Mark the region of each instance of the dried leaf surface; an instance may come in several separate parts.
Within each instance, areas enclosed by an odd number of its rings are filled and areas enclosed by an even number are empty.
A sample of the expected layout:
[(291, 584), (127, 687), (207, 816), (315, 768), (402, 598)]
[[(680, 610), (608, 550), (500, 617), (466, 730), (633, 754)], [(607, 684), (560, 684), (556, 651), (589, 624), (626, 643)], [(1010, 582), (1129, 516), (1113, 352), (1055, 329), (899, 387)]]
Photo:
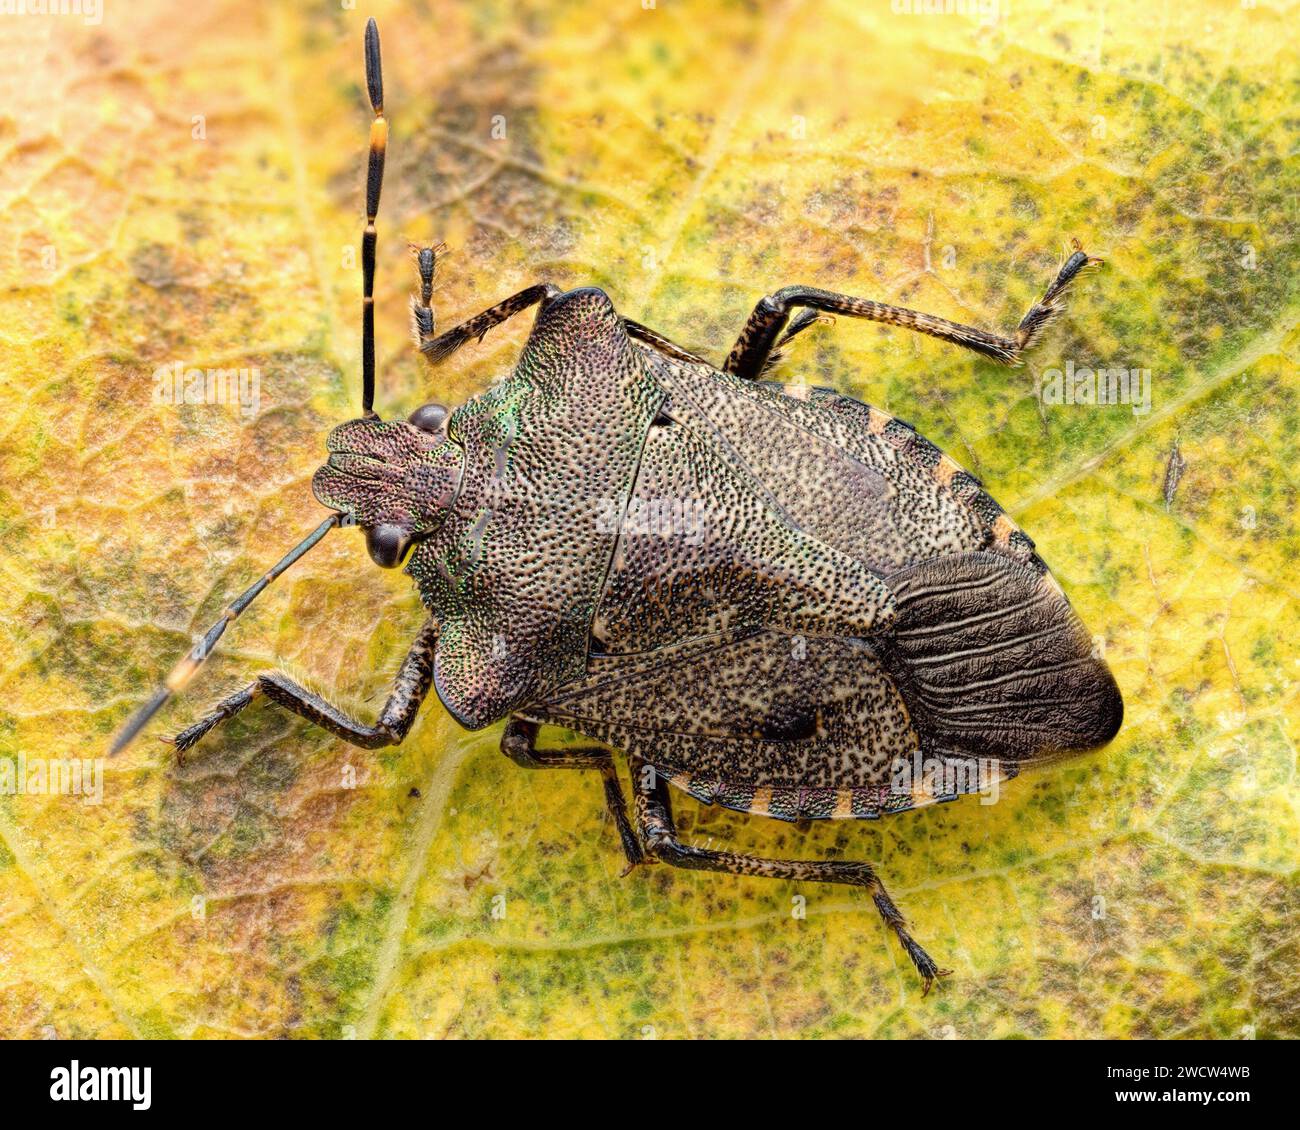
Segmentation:
[[(284, 662), (369, 717), (420, 618), (407, 581), (372, 568), (355, 531), (334, 535), (252, 608), (198, 682), (106, 776), (103, 801), (0, 795), (0, 1033), (10, 1036), (1228, 1036), (1300, 1034), (1297, 781), (1297, 221), (1295, 5), (1211, 0), (1130, 8), (1017, 1), (1000, 21), (895, 13), (886, 3), (679, 4), (556, 4), (379, 4), (393, 136), (380, 230), (380, 401), (386, 415), (472, 395), (511, 366), (527, 317), (428, 374), (406, 338), (407, 239), (448, 240), (435, 307), (444, 327), (536, 280), (604, 286), (626, 314), (717, 358), (763, 292), (802, 281), (993, 327), (1012, 327), (1076, 235), (1107, 260), (1025, 368), (1011, 372), (904, 333), (842, 320), (801, 337), (785, 373), (845, 390), (911, 421), (985, 483), (1032, 536), (1103, 645), (1127, 699), (1126, 728), (1108, 751), (1015, 781), (991, 807), (971, 800), (885, 821), (797, 828), (679, 803), (681, 825), (693, 841), (760, 853), (875, 859), (922, 941), (956, 973), (927, 999), (867, 900), (857, 891), (645, 868), (628, 878), (592, 776), (520, 771), (496, 751), (500, 727), (467, 736), (432, 701), (404, 746), (367, 755), (267, 706), (251, 709), (179, 767), (152, 735), (172, 732), (262, 668)], [(136, 2), (106, 5), (103, 22), (5, 17), (0, 25), (0, 687), (0, 756), (91, 757), (222, 606), (321, 517), (308, 488), (328, 426), (357, 412), (363, 15), (330, 5)], [(1066, 364), (1150, 370), (1151, 408), (1040, 404), (1036, 382)], [(258, 406), (154, 404), (155, 370), (174, 365), (259, 369)]]

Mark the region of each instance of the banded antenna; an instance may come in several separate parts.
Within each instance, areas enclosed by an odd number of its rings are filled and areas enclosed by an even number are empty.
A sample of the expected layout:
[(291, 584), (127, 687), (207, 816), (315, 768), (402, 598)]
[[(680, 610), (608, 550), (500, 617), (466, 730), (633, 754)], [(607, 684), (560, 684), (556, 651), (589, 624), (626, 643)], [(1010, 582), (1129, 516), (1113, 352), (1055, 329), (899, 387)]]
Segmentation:
[(375, 387), (374, 280), (376, 265), (376, 223), (383, 180), (388, 130), (384, 109), (380, 43), (376, 21), (370, 17), (365, 29), (365, 60), (367, 91), (373, 115), (370, 133), (366, 188), (366, 225), (362, 239), (363, 295), (362, 376), (362, 408), (364, 416), (372, 416)]
[(115, 755), (124, 750), (163, 705), (189, 682), (214, 649), (225, 630), (275, 579), (318, 543), (330, 530), (342, 521), (342, 514), (333, 514), (226, 608), (221, 617), (175, 666), (153, 695), (130, 719), (114, 739), (110, 748), (110, 755)]
[[(365, 29), (365, 64), (368, 95), (374, 117), (371, 124), (366, 188), (366, 225), (362, 240), (362, 264), (363, 268), (362, 403), (363, 415), (373, 417), (375, 377), (374, 314), (374, 280), (376, 257), (376, 221), (382, 185), (387, 141), (387, 123), (383, 113), (383, 95), (380, 44), (376, 21), (370, 18)], [(115, 737), (109, 749), (112, 756), (125, 749), (169, 699), (189, 683), (215, 647), (225, 630), (276, 578), (314, 547), (329, 531), (343, 521), (343, 515), (336, 513), (327, 519), (225, 609), (221, 617), (176, 665), (151, 697), (132, 716)]]

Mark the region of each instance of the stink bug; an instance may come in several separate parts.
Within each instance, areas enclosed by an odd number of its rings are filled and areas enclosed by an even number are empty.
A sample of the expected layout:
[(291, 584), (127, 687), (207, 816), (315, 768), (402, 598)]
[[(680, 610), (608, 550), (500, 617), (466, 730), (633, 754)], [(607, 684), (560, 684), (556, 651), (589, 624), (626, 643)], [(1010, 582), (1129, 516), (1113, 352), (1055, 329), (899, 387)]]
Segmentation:
[[(113, 745), (118, 752), (194, 674), (230, 622), (274, 579), (337, 525), (360, 525), (373, 561), (386, 568), (405, 564), (428, 612), (376, 722), (361, 722), (276, 672), (261, 675), (172, 739), (181, 752), (261, 695), (364, 749), (402, 742), (431, 686), (455, 720), (473, 730), (507, 719), (500, 748), (521, 766), (597, 770), (630, 867), (651, 858), (688, 868), (864, 886), (928, 986), (943, 972), (915, 941), (872, 867), (865, 862), (762, 859), (682, 844), (672, 821), (669, 784), (705, 803), (781, 819), (874, 818), (1013, 776), (1024, 765), (1104, 745), (1118, 730), (1123, 708), (1114, 679), (1030, 541), (969, 474), (903, 422), (831, 390), (778, 386), (762, 379), (783, 346), (825, 313), (907, 327), (1012, 365), (1036, 341), (1091, 258), (1077, 247), (1010, 337), (922, 313), (807, 287), (787, 287), (761, 299), (720, 368), (618, 313), (603, 291), (535, 285), (437, 336), (431, 299), (437, 248), (419, 248), (411, 320), (420, 353), (434, 366), (505, 319), (537, 306), (536, 322), (512, 374), (453, 411), (429, 403), (405, 419), (383, 420), (373, 411), (375, 231), (387, 140), (377, 27), (369, 21), (364, 42), (371, 125), (363, 246), (362, 416), (333, 428), (312, 489), (332, 515), (236, 601), (125, 726)], [(600, 744), (546, 751), (535, 744), (540, 724), (559, 726)], [(635, 788), (631, 820), (611, 753), (625, 752)]]

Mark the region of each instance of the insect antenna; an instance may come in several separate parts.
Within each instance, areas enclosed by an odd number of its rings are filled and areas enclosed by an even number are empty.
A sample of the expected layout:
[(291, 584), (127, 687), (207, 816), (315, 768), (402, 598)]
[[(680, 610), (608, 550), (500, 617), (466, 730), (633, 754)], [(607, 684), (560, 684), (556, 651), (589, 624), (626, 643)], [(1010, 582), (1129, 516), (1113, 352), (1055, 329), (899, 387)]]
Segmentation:
[(376, 262), (376, 222), (383, 179), (388, 129), (383, 106), (383, 91), (379, 35), (375, 19), (369, 18), (365, 32), (365, 65), (368, 96), (374, 116), (370, 131), (366, 192), (366, 225), (362, 240), (363, 289), (363, 328), (362, 351), (363, 377), (362, 404), (363, 416), (374, 415), (373, 406), (375, 383), (374, 303), (374, 281)]
[[(374, 287), (377, 236), (375, 223), (379, 207), (387, 142), (387, 123), (383, 110), (383, 90), (379, 34), (374, 18), (367, 21), (365, 33), (365, 60), (367, 93), (374, 117), (371, 123), (366, 188), (366, 225), (362, 240), (363, 294), (363, 329), (362, 346), (363, 380), (362, 401), (363, 415), (372, 416), (375, 384)], [(208, 657), (228, 625), (240, 615), (268, 585), (317, 544), (329, 530), (343, 521), (343, 515), (334, 513), (227, 607), (222, 616), (178, 663), (148, 701), (127, 722), (111, 743), (110, 756), (125, 749), (171, 696), (185, 687)]]
[(268, 585), (317, 544), (327, 532), (342, 520), (342, 514), (334, 514), (291, 550), (274, 566), (227, 607), (222, 616), (175, 666), (156, 692), (129, 720), (114, 739), (109, 754), (115, 755), (124, 750), (169, 698), (187, 684), (210, 654), (228, 625), (236, 619)]

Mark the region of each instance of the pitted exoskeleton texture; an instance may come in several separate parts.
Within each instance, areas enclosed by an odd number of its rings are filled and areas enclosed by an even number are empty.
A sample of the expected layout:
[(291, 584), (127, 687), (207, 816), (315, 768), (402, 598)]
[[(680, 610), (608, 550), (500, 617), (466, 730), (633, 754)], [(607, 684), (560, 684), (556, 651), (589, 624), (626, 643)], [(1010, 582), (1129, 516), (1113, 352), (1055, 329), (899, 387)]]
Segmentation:
[(743, 627), (777, 627), (791, 633), (861, 637), (886, 629), (895, 616), (889, 590), (864, 563), (796, 528), (756, 490), (753, 479), (721, 455), (712, 437), (661, 413), (661, 421), (651, 428), (601, 604), (592, 629), (594, 645), (606, 654), (637, 653), (695, 637)]
[[(1118, 726), (1121, 709), (1114, 681), (1031, 543), (970, 475), (904, 423), (832, 391), (745, 381), (644, 346), (647, 366), (667, 396), (648, 434), (631, 501), (642, 520), (624, 523), (593, 629), (593, 655), (586, 679), (527, 709), (530, 717), (576, 729), (634, 753), (699, 798), (781, 817), (877, 815), (934, 799), (894, 790), (891, 767), (917, 753), (964, 770), (974, 758), (986, 759), (981, 780), (1014, 775), (1021, 764), (1103, 744)], [(847, 624), (845, 603), (871, 592), (875, 616)]]
[(669, 774), (684, 769), (701, 779), (758, 786), (847, 787), (888, 782), (892, 759), (911, 755), (919, 746), (902, 699), (870, 641), (796, 636), (775, 632), (726, 633), (637, 656), (605, 658), (594, 664), (588, 677), (528, 712), (535, 717), (574, 729), (632, 752)]
[(797, 397), (764, 382), (746, 380), (702, 366), (656, 357), (654, 375), (670, 394), (673, 415), (708, 441), (716, 457), (744, 471), (770, 507), (793, 526), (855, 558), (882, 575), (927, 557), (982, 548), (991, 540), (986, 522), (941, 485), (924, 462), (908, 457), (869, 424), (865, 410), (859, 419), (827, 410), (827, 403), (805, 387)]
[(416, 538), (427, 533), (443, 519), (459, 488), (464, 452), (459, 445), (448, 441), (445, 434), (424, 432), (405, 421), (358, 418), (335, 427), (327, 437), (328, 462), (313, 477), (313, 492), (322, 504), (343, 513), (358, 526), (369, 527), (387, 523), (405, 528)]
[[(511, 713), (560, 725), (623, 748), (698, 797), (775, 816), (872, 816), (914, 803), (890, 790), (891, 765), (918, 753), (954, 764), (973, 756), (989, 758), (1007, 775), (1024, 762), (1102, 743), (1115, 730), (1121, 709), (1113, 681), (1029, 540), (965, 471), (904, 423), (832, 391), (740, 379), (630, 334), (603, 292), (544, 290), (545, 301), (514, 373), (425, 435), (409, 425), (354, 420), (331, 434), (331, 462), (317, 474), (318, 495), (362, 521), (403, 521), (420, 534), (408, 567), (438, 628), (433, 683), (447, 708), (466, 726), (479, 727)], [(410, 496), (430, 467), (438, 475), (437, 504), (427, 508)]]
[(443, 702), (462, 724), (475, 729), (585, 673), (589, 632), (617, 535), (617, 524), (604, 519), (626, 506), (647, 431), (662, 398), (606, 294), (590, 288), (566, 293), (544, 306), (513, 375), (456, 411), (449, 421), (449, 436), (467, 451), (462, 489), (447, 521), (413, 552), (408, 569), (440, 627), (434, 685)]
[[(411, 309), (420, 354), (435, 367), (506, 320), (537, 306), (537, 321), (513, 373), (456, 411), (428, 403), (400, 422), (375, 415), (377, 221), (388, 139), (377, 23), (365, 28), (366, 88), (372, 111), (362, 252), (361, 418), (335, 428), (313, 490), (333, 513), (234, 600), (124, 727), (113, 747), (120, 751), (193, 675), (231, 622), (335, 526), (360, 524), (377, 565), (407, 564), (429, 611), (374, 722), (364, 721), (277, 672), (264, 673), (175, 737), (182, 751), (262, 697), (367, 750), (402, 741), (431, 685), (459, 722), (474, 729), (509, 716), (501, 750), (522, 766), (597, 769), (629, 868), (651, 857), (682, 867), (858, 886), (868, 893), (928, 986), (944, 972), (911, 937), (879, 878), (866, 862), (765, 859), (684, 843), (675, 830), (666, 780), (700, 800), (785, 819), (876, 816), (982, 786), (968, 774), (934, 776), (921, 762), (957, 767), (974, 756), (995, 761), (994, 780), (1026, 763), (1105, 743), (1118, 727), (1122, 707), (1113, 681), (1028, 538), (970, 475), (901, 421), (830, 391), (764, 382), (792, 339), (829, 312), (907, 328), (1013, 363), (1060, 311), (1066, 288), (1097, 259), (1076, 248), (1010, 337), (872, 300), (794, 284), (761, 298), (720, 369), (651, 328), (621, 317), (600, 290), (564, 292), (541, 280), (435, 335), (433, 285), (439, 247), (415, 249), (420, 289)], [(538, 748), (541, 721), (553, 722), (623, 748), (637, 781), (634, 832), (610, 752), (590, 745)], [(916, 760), (911, 786), (895, 780), (896, 766)]]

